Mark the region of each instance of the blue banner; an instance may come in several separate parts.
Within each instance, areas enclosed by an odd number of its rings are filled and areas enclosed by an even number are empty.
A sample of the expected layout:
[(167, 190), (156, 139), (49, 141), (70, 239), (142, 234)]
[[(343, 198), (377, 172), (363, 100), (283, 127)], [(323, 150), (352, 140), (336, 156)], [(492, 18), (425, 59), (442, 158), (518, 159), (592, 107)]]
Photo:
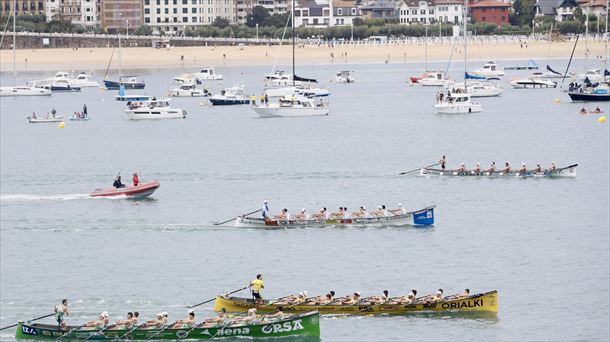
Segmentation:
[(433, 225), (434, 223), (434, 208), (430, 208), (425, 211), (419, 212), (413, 214), (413, 221), (414, 225)]

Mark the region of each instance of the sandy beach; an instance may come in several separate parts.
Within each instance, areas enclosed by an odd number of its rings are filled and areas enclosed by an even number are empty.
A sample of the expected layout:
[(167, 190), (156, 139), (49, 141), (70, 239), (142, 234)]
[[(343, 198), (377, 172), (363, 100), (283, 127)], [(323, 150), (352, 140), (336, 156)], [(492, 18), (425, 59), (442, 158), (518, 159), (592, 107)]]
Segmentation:
[[(272, 65), (276, 60), (279, 65), (291, 64), (291, 46), (222, 46), (220, 47), (174, 47), (170, 49), (138, 48), (123, 48), (122, 64), (124, 68), (160, 68), (183, 67)], [(336, 64), (399, 63), (423, 61), (425, 54), (424, 44), (402, 44), (404, 45), (354, 46), (307, 46), (296, 48), (298, 64)], [(106, 69), (113, 52), (113, 48), (82, 48), (77, 50), (67, 49), (36, 49), (18, 50), (16, 56), (17, 70), (79, 70)], [(573, 42), (555, 42), (549, 45), (546, 41), (528, 42), (527, 47), (521, 46), (518, 42), (508, 43), (481, 43), (474, 42), (468, 46), (468, 60), (535, 59), (558, 58), (569, 58), (573, 47)], [(448, 61), (453, 45), (430, 43), (427, 50), (428, 61)], [(12, 71), (13, 56), (11, 50), (1, 50), (0, 55), (0, 68), (3, 73)], [(599, 41), (592, 41), (588, 43), (591, 58), (605, 55), (605, 45)], [(583, 59), (585, 52), (585, 43), (579, 43), (574, 56)], [(463, 59), (463, 47), (455, 47), (454, 59)], [(116, 68), (118, 64), (118, 51), (116, 49), (111, 67)]]

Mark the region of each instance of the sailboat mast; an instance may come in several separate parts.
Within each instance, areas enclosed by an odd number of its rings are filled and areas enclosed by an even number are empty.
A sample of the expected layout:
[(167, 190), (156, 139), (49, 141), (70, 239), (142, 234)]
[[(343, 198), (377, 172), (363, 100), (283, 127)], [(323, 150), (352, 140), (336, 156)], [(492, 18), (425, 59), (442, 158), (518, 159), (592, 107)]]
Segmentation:
[(118, 36), (119, 54), (119, 84), (121, 80), (122, 70), (122, 58), (121, 41), (121, 37), (120, 32), (118, 32)]
[(14, 0), (13, 7), (13, 72), (15, 80), (15, 84), (16, 82), (17, 75), (16, 68), (16, 16), (17, 12), (16, 8), (17, 2), (18, 1)]
[(292, 76), (293, 86), (295, 86), (295, 79), (296, 75), (295, 70), (295, 17), (294, 13), (295, 9), (295, 0), (293, 0), (292, 3), (291, 19), (292, 27)]
[(426, 22), (425, 29), (425, 70), (423, 71), (427, 72), (428, 71), (427, 64), (427, 56), (428, 38), (428, 26)]
[(463, 24), (464, 48), (464, 89), (466, 94), (467, 92), (467, 84), (466, 77), (467, 67), (466, 63), (467, 59), (467, 22), (468, 14), (467, 16), (468, 8), (468, 0), (464, 0), (463, 20)]

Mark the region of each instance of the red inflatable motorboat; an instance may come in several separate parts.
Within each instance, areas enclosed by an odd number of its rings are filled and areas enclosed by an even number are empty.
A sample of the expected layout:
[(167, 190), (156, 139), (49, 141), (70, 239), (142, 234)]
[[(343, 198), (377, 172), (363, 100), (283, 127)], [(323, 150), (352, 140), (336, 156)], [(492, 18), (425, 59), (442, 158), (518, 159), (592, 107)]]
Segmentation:
[(153, 194), (156, 189), (160, 187), (160, 182), (156, 181), (151, 181), (151, 182), (139, 184), (138, 186), (129, 186), (122, 188), (111, 188), (97, 189), (93, 191), (90, 195), (92, 197), (104, 197), (123, 196), (131, 198), (145, 198)]

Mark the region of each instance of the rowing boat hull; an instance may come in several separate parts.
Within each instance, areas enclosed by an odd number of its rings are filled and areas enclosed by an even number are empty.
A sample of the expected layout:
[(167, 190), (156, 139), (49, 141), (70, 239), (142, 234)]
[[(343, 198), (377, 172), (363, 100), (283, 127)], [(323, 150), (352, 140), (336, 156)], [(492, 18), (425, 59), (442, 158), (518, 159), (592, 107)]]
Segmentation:
[(483, 171), (479, 172), (470, 171), (462, 172), (450, 171), (452, 170), (444, 171), (439, 169), (423, 168), (420, 171), (420, 175), (427, 176), (436, 176), (459, 177), (485, 177), (489, 178), (504, 177), (527, 178), (542, 178), (565, 177), (576, 177), (576, 172), (575, 168), (579, 165), (575, 164), (564, 168), (558, 168), (554, 170), (547, 170), (540, 172), (528, 171), (524, 173), (521, 173), (517, 171), (513, 172), (504, 172), (500, 171), (492, 172)]
[(329, 226), (381, 226), (392, 227), (415, 226), (429, 226), (434, 225), (434, 212), (435, 206), (431, 206), (420, 210), (404, 214), (387, 217), (362, 218), (344, 219), (316, 220), (275, 220), (251, 217), (245, 217), (241, 216), (236, 218), (235, 226), (243, 228), (265, 228), (269, 229), (286, 228), (320, 227)]
[(129, 186), (122, 188), (113, 188), (97, 189), (93, 191), (90, 195), (92, 197), (110, 197), (123, 196), (131, 198), (145, 198), (153, 194), (160, 186), (160, 182), (156, 181), (151, 181), (153, 182), (144, 183), (137, 186)]
[(464, 312), (498, 312), (498, 296), (497, 291), (491, 291), (489, 292), (472, 296), (468, 298), (443, 301), (444, 302), (422, 302), (413, 304), (343, 305), (299, 305), (291, 306), (271, 304), (267, 301), (257, 304), (251, 299), (232, 297), (227, 298), (219, 296), (216, 298), (214, 310), (219, 311), (224, 308), (228, 312), (246, 312), (251, 308), (256, 308), (258, 313), (275, 313), (280, 305), (286, 313), (296, 313), (317, 310), (321, 314), (347, 314), (352, 315), (387, 314), (396, 315), (405, 314), (413, 312), (426, 312), (430, 311), (437, 312), (442, 311), (451, 312), (455, 311)]
[[(168, 341), (177, 340), (205, 340), (218, 339), (223, 337), (240, 338), (253, 338), (304, 337), (320, 338), (319, 312), (309, 312), (301, 315), (293, 316), (286, 319), (264, 324), (239, 326), (223, 328), (215, 327), (211, 328), (179, 329), (167, 329), (161, 332), (157, 329), (138, 329), (131, 332), (127, 330), (108, 330), (104, 331), (94, 330), (79, 330), (64, 336), (60, 340), (71, 340), (110, 341), (125, 335), (121, 340), (164, 340)], [(58, 330), (56, 325), (30, 324), (20, 322), (17, 327), (15, 339), (44, 340), (56, 340), (67, 332)], [(68, 327), (73, 330), (78, 327)]]

